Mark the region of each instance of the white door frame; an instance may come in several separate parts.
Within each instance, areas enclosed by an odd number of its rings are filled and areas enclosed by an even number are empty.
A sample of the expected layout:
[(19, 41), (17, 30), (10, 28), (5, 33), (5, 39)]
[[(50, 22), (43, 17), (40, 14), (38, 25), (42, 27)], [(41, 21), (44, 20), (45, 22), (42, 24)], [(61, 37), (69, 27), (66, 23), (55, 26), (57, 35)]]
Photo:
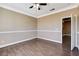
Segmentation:
[[(72, 25), (74, 24), (75, 26), (74, 26), (74, 31), (73, 31), (73, 26), (72, 26), (72, 34), (71, 35), (72, 35), (72, 43), (74, 41), (74, 43), (71, 45), (71, 50), (73, 50), (74, 47), (77, 47), (77, 15), (71, 15)], [(73, 37), (73, 32), (74, 32), (74, 37)], [(74, 44), (74, 46), (72, 46)], [(75, 38), (73, 39), (73, 38)], [(74, 19), (73, 19), (74, 18)]]
[(71, 19), (71, 16), (64, 16), (66, 17), (62, 17), (61, 20), (61, 43), (63, 39), (62, 38), (63, 34), (62, 36), (62, 32), (63, 30), (62, 31), (63, 23), (63, 19), (65, 18), (69, 18), (70, 17)]
[(79, 47), (77, 45), (77, 15), (73, 15), (76, 17), (75, 21), (76, 19), (75, 23), (76, 22), (75, 24), (76, 28), (75, 33), (76, 31), (76, 38), (75, 47)]
[[(62, 36), (62, 31), (63, 23), (62, 23), (64, 18), (69, 18), (70, 16), (71, 19), (71, 28), (72, 26), (72, 14), (69, 16), (66, 16), (61, 18), (61, 43), (63, 39), (62, 38), (63, 34)], [(77, 36), (76, 34), (76, 39), (74, 40), (76, 40), (75, 44), (78, 44), (77, 43)], [(77, 34), (77, 24), (76, 25), (76, 31), (75, 31)], [(76, 24), (77, 22), (77, 20), (76, 18)], [(72, 37), (72, 33), (71, 31), (71, 35)], [(76, 15), (75, 15), (76, 17), (78, 16)], [(77, 45), (73, 46), (75, 47)], [(72, 27), (71, 30), (72, 32)], [(71, 40), (72, 40), (72, 39), (71, 38)], [(71, 50), (72, 50), (72, 49), (71, 48)]]

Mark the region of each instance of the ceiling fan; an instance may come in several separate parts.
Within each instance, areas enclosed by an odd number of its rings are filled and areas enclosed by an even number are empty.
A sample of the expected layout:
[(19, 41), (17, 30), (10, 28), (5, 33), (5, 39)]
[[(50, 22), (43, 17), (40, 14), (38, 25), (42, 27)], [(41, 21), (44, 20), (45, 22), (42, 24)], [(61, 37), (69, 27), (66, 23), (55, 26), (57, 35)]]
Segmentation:
[(48, 4), (46, 3), (33, 3), (33, 5), (29, 7), (30, 9), (35, 8), (37, 8), (37, 10), (41, 10), (40, 6), (41, 7), (42, 6), (46, 6)]

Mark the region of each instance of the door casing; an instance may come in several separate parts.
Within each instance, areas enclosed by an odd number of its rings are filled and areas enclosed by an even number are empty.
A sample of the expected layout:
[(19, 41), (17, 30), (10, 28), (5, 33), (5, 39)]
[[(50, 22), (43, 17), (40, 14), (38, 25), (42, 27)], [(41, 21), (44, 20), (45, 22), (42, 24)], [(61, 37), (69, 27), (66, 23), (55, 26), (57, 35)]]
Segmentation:
[[(77, 35), (74, 40), (72, 37), (73, 33), (72, 34), (73, 31), (72, 26), (73, 22), (72, 19), (73, 21), (73, 16), (71, 14), (70, 16), (66, 16), (61, 18), (61, 43), (63, 39), (62, 38), (63, 35), (62, 34), (63, 29), (62, 31), (63, 24), (64, 23), (62, 23), (64, 18), (71, 18), (71, 41), (73, 40), (76, 41), (72, 43), (72, 41), (71, 44), (71, 49), (72, 51), (74, 46), (75, 47), (77, 43)], [(77, 32), (77, 26), (76, 22), (77, 24), (77, 19), (75, 19), (76, 23), (75, 22), (76, 27), (75, 25), (76, 29), (75, 32)], [(75, 45), (72, 47), (72, 46), (74, 43)], [(75, 16), (76, 18), (76, 15)]]

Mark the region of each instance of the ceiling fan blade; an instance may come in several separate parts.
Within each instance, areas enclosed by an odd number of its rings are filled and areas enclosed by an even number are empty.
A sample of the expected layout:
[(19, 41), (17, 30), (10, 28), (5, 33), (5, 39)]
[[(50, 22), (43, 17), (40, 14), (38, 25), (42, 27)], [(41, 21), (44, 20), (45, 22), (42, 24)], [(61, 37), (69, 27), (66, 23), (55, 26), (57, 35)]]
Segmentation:
[(48, 4), (46, 3), (39, 3), (39, 5), (43, 5), (44, 6)]
[(33, 8), (33, 6), (28, 7), (31, 8)]

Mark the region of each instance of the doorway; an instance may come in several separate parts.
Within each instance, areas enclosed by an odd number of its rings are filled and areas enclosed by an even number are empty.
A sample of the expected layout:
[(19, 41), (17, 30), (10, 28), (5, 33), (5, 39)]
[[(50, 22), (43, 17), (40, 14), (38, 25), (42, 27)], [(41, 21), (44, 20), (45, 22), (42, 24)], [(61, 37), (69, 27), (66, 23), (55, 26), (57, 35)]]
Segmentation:
[(62, 21), (62, 44), (63, 48), (65, 48), (67, 50), (71, 50), (71, 17), (67, 17), (69, 18), (63, 18)]

